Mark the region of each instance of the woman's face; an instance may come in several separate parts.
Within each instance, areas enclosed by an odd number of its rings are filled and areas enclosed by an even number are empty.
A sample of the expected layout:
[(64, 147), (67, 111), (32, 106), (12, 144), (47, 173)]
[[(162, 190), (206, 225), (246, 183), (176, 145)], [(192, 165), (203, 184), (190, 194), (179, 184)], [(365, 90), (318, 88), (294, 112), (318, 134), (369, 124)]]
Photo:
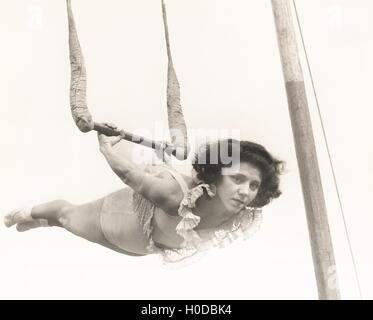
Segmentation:
[(261, 182), (262, 177), (261, 172), (257, 167), (248, 162), (241, 162), (239, 167), (234, 170), (231, 168), (222, 168), (222, 176), (216, 187), (216, 196), (220, 198), (228, 214), (235, 214), (251, 203), (255, 198), (258, 192)]

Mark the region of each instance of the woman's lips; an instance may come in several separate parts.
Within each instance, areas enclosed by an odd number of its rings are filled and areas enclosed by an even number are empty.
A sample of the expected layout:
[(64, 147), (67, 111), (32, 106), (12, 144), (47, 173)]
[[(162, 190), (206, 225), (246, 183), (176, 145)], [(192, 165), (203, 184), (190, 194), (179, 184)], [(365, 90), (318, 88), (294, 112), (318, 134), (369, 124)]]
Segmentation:
[(232, 198), (234, 199), (232, 199), (234, 203), (241, 206), (245, 206), (245, 203), (243, 201), (236, 199)]

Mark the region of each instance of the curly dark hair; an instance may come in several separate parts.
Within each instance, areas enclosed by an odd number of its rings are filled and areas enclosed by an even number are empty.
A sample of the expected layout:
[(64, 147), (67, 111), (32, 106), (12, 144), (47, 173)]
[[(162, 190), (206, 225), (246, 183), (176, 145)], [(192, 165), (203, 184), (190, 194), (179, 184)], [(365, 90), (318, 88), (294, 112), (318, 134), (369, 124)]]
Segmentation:
[(221, 179), (222, 168), (232, 167), (232, 159), (228, 164), (222, 151), (223, 146), (227, 148), (228, 156), (232, 158), (233, 152), (236, 151), (239, 156), (239, 161), (246, 161), (255, 166), (261, 171), (262, 179), (260, 187), (257, 196), (250, 205), (253, 207), (262, 207), (268, 204), (271, 200), (280, 196), (279, 183), (280, 183), (279, 176), (282, 172), (284, 167), (284, 162), (276, 159), (261, 145), (248, 141), (240, 141), (232, 139), (225, 139), (207, 143), (195, 154), (195, 158), (193, 162), (193, 167), (197, 174), (197, 178), (209, 184), (216, 183)]

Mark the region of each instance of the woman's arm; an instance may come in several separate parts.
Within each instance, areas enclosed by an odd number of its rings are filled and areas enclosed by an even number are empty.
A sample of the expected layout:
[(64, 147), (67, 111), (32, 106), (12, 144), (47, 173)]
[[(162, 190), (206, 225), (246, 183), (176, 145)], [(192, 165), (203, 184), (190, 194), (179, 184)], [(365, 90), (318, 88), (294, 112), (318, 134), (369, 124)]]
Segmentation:
[(136, 192), (140, 194), (157, 206), (165, 210), (176, 207), (183, 197), (182, 192), (178, 184), (174, 179), (167, 177), (157, 177), (144, 171), (134, 163), (126, 158), (118, 156), (113, 147), (120, 141), (122, 137), (108, 137), (102, 134), (98, 134), (99, 143), (101, 152), (104, 156), (111, 168), (122, 181)]

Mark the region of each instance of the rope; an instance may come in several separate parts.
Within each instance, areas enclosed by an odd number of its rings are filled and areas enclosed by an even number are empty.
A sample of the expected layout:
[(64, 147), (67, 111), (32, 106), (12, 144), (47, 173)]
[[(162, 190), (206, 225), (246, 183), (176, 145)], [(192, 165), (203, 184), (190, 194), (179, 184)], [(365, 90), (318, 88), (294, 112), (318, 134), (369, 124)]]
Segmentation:
[(71, 5), (71, 0), (66, 0), (68, 17), (69, 41), (70, 62), (71, 68), (70, 100), (70, 106), (73, 118), (78, 128), (83, 132), (87, 132), (92, 130), (94, 126), (92, 118), (87, 106), (86, 99), (87, 81), (85, 64), (78, 37)]
[(310, 64), (301, 26), (297, 8), (295, 0), (293, 0), (293, 5), (295, 10), (296, 18), (302, 42), (302, 44), (306, 59), (308, 71), (310, 75), (311, 82), (316, 103), (320, 122), (321, 124), (323, 136), (325, 143), (333, 178), (333, 180), (336, 191), (341, 213), (343, 219), (344, 227), (347, 239), (349, 245), (349, 249), (353, 264), (355, 276), (357, 282), (360, 298), (363, 299), (363, 297), (359, 278), (355, 259), (350, 238), (345, 216), (344, 210), (338, 185), (335, 171), (330, 149), (325, 127), (317, 93), (316, 90)]
[(168, 123), (171, 140), (171, 143), (175, 145), (176, 149), (176, 153), (178, 158), (186, 159), (188, 157), (189, 147), (187, 133), (187, 128), (183, 114), (183, 110), (181, 105), (180, 92), (180, 85), (174, 68), (172, 59), (169, 35), (167, 19), (166, 6), (163, 0), (161, 1), (165, 36), (168, 60), (167, 83), (167, 107)]

